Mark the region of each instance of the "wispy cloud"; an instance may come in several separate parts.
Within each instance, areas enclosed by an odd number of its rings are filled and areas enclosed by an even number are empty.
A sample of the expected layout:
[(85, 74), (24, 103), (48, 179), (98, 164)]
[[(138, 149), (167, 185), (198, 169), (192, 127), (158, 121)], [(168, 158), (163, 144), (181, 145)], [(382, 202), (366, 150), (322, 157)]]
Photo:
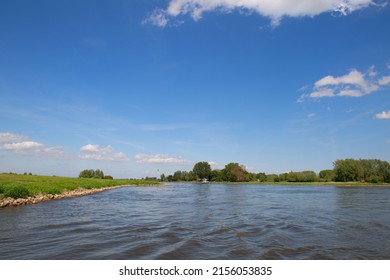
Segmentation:
[(5, 144), (3, 145), (5, 149), (10, 150), (17, 152), (20, 152), (28, 150), (35, 150), (39, 151), (44, 145), (40, 143), (31, 141), (23, 141), (25, 142), (13, 143)]
[(379, 84), (379, 85), (383, 86), (388, 85), (390, 84), (390, 76), (385, 76), (381, 78), (380, 78), (378, 82)]
[(6, 150), (11, 151), (17, 154), (23, 155), (44, 156), (59, 157), (63, 156), (65, 152), (63, 146), (47, 146), (41, 143), (33, 141), (25, 141), (29, 138), (27, 136), (14, 134), (7, 132), (5, 133), (0, 133), (0, 140), (3, 144), (1, 147)]
[(139, 154), (135, 156), (135, 159), (137, 163), (142, 163), (161, 164), (187, 164), (191, 162), (191, 161), (184, 159), (180, 157), (173, 157), (169, 155), (165, 154), (159, 154), (151, 155), (143, 154)]
[(8, 143), (19, 142), (28, 139), (28, 137), (26, 136), (14, 134), (8, 132), (6, 133), (0, 133), (0, 143)]
[(157, 8), (141, 23), (144, 24), (150, 24), (155, 25), (161, 27), (165, 27), (169, 22), (169, 17), (168, 13), (164, 10), (159, 8)]
[(378, 119), (390, 119), (390, 109), (389, 111), (385, 112), (387, 111), (384, 111), (380, 113), (376, 114), (375, 118)]
[(88, 144), (80, 148), (81, 154), (79, 157), (83, 159), (89, 160), (106, 161), (128, 161), (129, 159), (124, 153), (120, 152), (115, 152), (115, 150), (111, 147), (113, 146), (108, 145), (105, 147), (100, 148), (99, 145)]
[(310, 92), (302, 95), (298, 100), (298, 102), (302, 102), (306, 99), (318, 99), (326, 97), (348, 96), (349, 97), (361, 97), (378, 91), (390, 84), (390, 76), (377, 77), (378, 75), (373, 66), (365, 73), (363, 73), (355, 69), (350, 70), (350, 72), (341, 76), (336, 76), (328, 75), (315, 82), (313, 86), (310, 88)]
[(345, 16), (357, 10), (365, 8), (369, 6), (384, 6), (387, 2), (381, 1), (381, 5), (375, 0), (326, 0), (318, 1), (296, 0), (242, 0), (238, 1), (234, 0), (170, 0), (168, 6), (164, 9), (158, 8), (144, 21), (158, 26), (165, 27), (172, 18), (184, 15), (190, 15), (196, 21), (200, 20), (205, 12), (214, 11), (218, 11), (224, 13), (228, 13), (234, 10), (238, 10), (244, 14), (255, 12), (270, 19), (273, 26), (277, 26), (283, 17), (299, 17), (306, 16), (313, 17), (325, 12), (329, 12)]

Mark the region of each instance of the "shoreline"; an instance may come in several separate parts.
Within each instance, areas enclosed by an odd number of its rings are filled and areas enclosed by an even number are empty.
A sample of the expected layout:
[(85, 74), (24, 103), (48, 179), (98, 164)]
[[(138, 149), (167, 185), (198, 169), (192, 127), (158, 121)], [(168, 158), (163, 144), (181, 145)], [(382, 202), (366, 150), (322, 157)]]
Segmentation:
[(13, 207), (36, 204), (47, 201), (63, 199), (72, 198), (88, 195), (115, 189), (132, 186), (133, 185), (118, 185), (120, 186), (115, 186), (99, 188), (91, 189), (78, 189), (70, 191), (65, 192), (60, 194), (40, 194), (33, 196), (25, 198), (15, 198), (7, 197), (0, 199), (0, 208)]
[[(81, 188), (69, 191), (59, 194), (40, 194), (33, 196), (25, 198), (16, 198), (8, 197), (0, 198), (0, 209), (8, 207), (15, 207), (19, 206), (36, 204), (47, 201), (65, 199), (72, 198), (94, 194), (106, 191), (125, 187), (138, 186), (166, 186), (170, 184), (146, 185), (130, 185), (122, 185), (98, 188), (87, 189)], [(282, 186), (285, 185), (309, 187), (325, 186), (342, 187), (390, 187), (390, 184), (371, 184), (367, 183), (347, 182), (312, 182), (308, 183), (288, 182), (218, 182), (210, 182), (210, 184), (222, 184), (239, 185), (243, 184), (260, 185)], [(180, 182), (183, 183), (194, 183), (192, 182)]]
[[(223, 185), (258, 185), (281, 186), (287, 186), (285, 185), (294, 186), (300, 186), (317, 187), (321, 186), (338, 187), (390, 187), (390, 183), (373, 183), (351, 182), (258, 182), (254, 181), (246, 182), (223, 182), (211, 181), (206, 184)], [(196, 181), (178, 181), (174, 182), (165, 182), (168, 183), (185, 183), (196, 184)]]

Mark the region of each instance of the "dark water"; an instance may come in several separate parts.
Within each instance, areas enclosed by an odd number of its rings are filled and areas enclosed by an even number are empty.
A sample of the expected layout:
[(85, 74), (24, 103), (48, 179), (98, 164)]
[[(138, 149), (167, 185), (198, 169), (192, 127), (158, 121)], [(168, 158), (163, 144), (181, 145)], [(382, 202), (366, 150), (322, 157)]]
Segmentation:
[(390, 188), (360, 188), (236, 185), (212, 185), (177, 184), (165, 187), (129, 187), (78, 198), (55, 201), (15, 208), (0, 209), (0, 259), (390, 259)]

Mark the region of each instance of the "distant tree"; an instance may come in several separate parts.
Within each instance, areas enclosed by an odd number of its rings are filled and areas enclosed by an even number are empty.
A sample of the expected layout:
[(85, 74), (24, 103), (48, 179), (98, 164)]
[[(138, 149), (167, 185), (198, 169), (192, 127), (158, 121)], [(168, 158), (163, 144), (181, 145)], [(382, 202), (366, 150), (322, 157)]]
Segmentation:
[(96, 170), (95, 170), (94, 174), (94, 178), (104, 179), (102, 178), (104, 178), (104, 174), (102, 170), (98, 169)]
[(360, 181), (364, 180), (364, 170), (362, 165), (359, 161), (352, 159), (347, 159), (343, 160), (337, 160), (334, 162), (335, 180), (341, 182), (356, 181)]
[(177, 171), (175, 172), (174, 172), (173, 176), (172, 181), (180, 181), (182, 177), (182, 171)]
[(112, 180), (113, 180), (113, 176), (109, 175), (105, 175), (103, 179)]
[(168, 183), (169, 182), (173, 182), (174, 180), (173, 175), (168, 175), (167, 178)]
[(80, 178), (93, 178), (94, 176), (94, 170), (90, 169), (86, 169), (82, 171), (81, 171), (79, 175)]
[(192, 171), (196, 178), (197, 179), (206, 179), (210, 180), (211, 174), (211, 167), (209, 163), (207, 162), (199, 162), (195, 164)]
[(222, 178), (224, 181), (231, 182), (241, 182), (245, 181), (246, 178), (245, 173), (246, 171), (244, 167), (239, 165), (238, 163), (228, 163), (222, 171)]
[(245, 180), (246, 182), (250, 182), (257, 181), (257, 174), (244, 170)]
[(164, 182), (168, 180), (167, 179), (165, 175), (166, 174), (161, 174), (160, 177), (160, 181)]
[(221, 182), (223, 181), (222, 177), (222, 173), (221, 170), (212, 170), (211, 172), (210, 179), (211, 181), (216, 182)]
[(102, 179), (104, 178), (104, 174), (102, 170), (98, 169), (96, 170), (90, 169), (86, 169), (82, 171), (81, 171), (79, 175), (80, 178), (98, 178)]
[(267, 175), (265, 173), (261, 173), (261, 172), (257, 174), (256, 175), (256, 179), (261, 182), (263, 182), (267, 181)]
[(335, 181), (335, 171), (333, 170), (322, 170), (321, 172), (320, 170), (319, 177), (320, 181), (326, 182), (330, 182)]
[(267, 175), (266, 181), (269, 182), (275, 182), (275, 178), (277, 178), (277, 180), (279, 180), (279, 176), (276, 174), (267, 174), (266, 177)]
[[(288, 173), (283, 173), (278, 175), (278, 180), (274, 182), (285, 182), (289, 180), (289, 178)], [(291, 176), (290, 177), (291, 179)]]

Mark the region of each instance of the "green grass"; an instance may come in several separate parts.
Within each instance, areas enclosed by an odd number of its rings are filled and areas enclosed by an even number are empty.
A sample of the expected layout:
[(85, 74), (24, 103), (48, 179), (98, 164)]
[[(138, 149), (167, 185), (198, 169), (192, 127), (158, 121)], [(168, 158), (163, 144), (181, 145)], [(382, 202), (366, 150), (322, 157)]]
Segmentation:
[(40, 176), (8, 174), (0, 174), (0, 200), (2, 197), (23, 198), (40, 194), (59, 194), (77, 189), (95, 189), (123, 185), (137, 185), (135, 186), (157, 184), (159, 183), (155, 181), (131, 180), (126, 180), (118, 179), (114, 180), (102, 179), (94, 179), (78, 178), (60, 177)]

